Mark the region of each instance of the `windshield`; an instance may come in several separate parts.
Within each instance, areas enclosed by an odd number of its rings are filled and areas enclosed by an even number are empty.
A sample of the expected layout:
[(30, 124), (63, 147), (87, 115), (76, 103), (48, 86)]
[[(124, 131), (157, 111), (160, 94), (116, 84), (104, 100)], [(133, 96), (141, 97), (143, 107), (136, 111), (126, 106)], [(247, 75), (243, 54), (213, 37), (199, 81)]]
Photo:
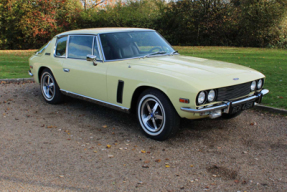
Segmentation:
[(172, 54), (174, 51), (172, 47), (157, 33), (154, 31), (136, 31), (134, 32), (121, 32), (115, 33), (101, 34), (100, 37), (104, 53), (106, 60), (113, 60), (129, 58), (147, 56), (155, 55), (160, 54)]

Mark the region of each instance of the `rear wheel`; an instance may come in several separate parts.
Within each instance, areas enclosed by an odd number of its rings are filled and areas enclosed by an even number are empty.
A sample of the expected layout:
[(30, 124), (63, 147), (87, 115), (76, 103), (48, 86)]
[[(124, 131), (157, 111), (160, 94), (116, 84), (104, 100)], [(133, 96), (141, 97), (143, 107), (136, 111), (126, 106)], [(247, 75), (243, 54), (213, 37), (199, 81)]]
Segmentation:
[(42, 95), (46, 102), (53, 104), (61, 103), (63, 100), (63, 96), (58, 86), (52, 73), (49, 69), (44, 69), (41, 75), (41, 85), (40, 83)]
[(137, 110), (137, 114), (140, 125), (145, 134), (149, 137), (156, 140), (164, 140), (171, 136), (175, 135), (178, 131), (180, 122), (180, 118), (168, 98), (161, 92), (157, 90), (153, 89), (148, 89), (143, 92), (140, 96), (138, 101)]

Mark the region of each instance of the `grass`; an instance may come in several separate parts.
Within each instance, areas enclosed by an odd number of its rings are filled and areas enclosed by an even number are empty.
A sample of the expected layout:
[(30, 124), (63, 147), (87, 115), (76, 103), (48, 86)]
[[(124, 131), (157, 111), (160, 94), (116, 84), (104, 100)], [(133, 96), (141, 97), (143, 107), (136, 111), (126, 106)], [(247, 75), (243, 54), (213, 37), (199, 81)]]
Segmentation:
[[(189, 47), (175, 46), (175, 49), (179, 51), (180, 54), (223, 61), (239, 64), (255, 69), (266, 75), (266, 81), (264, 87), (269, 89), (270, 93), (263, 98), (263, 104), (274, 107), (287, 109), (287, 50), (274, 49), (252, 48), (219, 47)], [(28, 59), (35, 50), (16, 51), (4, 50), (0, 50), (0, 79), (9, 78), (25, 78), (30, 76), (27, 74), (28, 68)]]
[(13, 78), (26, 78), (30, 77), (28, 74), (29, 67), (28, 60), (31, 55), (36, 51), (34, 50), (0, 50), (0, 79)]

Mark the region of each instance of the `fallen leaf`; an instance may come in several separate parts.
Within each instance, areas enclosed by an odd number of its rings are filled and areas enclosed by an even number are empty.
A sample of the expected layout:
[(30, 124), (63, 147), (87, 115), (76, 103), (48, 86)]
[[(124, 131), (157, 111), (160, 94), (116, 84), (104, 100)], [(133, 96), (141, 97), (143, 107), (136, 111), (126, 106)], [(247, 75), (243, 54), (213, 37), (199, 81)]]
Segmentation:
[(159, 163), (160, 161), (161, 163), (161, 159), (156, 159), (155, 162)]
[(234, 180), (235, 183), (239, 183), (239, 180)]
[(169, 165), (165, 165), (166, 168), (169, 168), (171, 166)]
[(149, 166), (147, 165), (143, 165), (142, 168), (149, 168)]
[(149, 162), (151, 161), (147, 160), (143, 162), (146, 164), (151, 163)]
[(146, 153), (146, 151), (142, 150), (141, 149), (141, 153)]
[(190, 165), (190, 167), (194, 167), (194, 165)]
[(104, 125), (101, 127), (106, 128), (107, 128), (107, 125)]
[(94, 151), (92, 152), (97, 153), (97, 151)]
[(59, 175), (60, 178), (63, 178), (65, 176), (63, 175)]
[(107, 145), (106, 148), (111, 148), (111, 145)]
[(254, 126), (252, 125), (257, 125), (257, 123), (256, 122), (253, 122), (249, 124), (251, 125)]

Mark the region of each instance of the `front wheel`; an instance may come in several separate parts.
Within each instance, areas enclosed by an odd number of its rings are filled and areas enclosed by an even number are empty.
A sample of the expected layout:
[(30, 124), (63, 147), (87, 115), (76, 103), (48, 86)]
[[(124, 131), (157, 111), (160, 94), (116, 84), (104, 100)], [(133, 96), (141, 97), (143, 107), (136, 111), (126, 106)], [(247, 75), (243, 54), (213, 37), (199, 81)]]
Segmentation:
[(164, 140), (171, 136), (175, 135), (178, 131), (180, 122), (180, 118), (168, 98), (161, 92), (157, 90), (153, 89), (148, 89), (143, 92), (140, 96), (138, 102), (137, 109), (137, 113), (138, 119), (142, 129), (147, 136), (153, 139), (158, 140)]
[(41, 89), (42, 95), (46, 102), (53, 104), (61, 103), (63, 101), (63, 97), (62, 93), (61, 93), (57, 83), (52, 73), (49, 69), (44, 69), (41, 75)]

